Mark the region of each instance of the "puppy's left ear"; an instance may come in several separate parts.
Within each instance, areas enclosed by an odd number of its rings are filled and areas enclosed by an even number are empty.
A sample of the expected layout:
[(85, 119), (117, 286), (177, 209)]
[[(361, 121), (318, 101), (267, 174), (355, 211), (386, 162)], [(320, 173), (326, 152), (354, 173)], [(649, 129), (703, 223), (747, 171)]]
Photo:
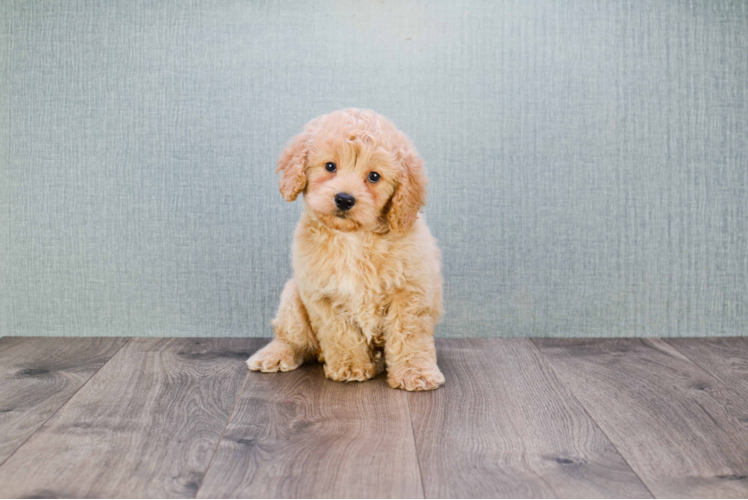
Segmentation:
[(410, 229), (417, 219), (419, 209), (425, 205), (426, 197), (426, 185), (428, 181), (420, 158), (414, 148), (411, 146), (406, 149), (401, 161), (401, 172), (398, 185), (391, 199), (387, 217), (391, 229), (396, 232), (405, 233)]
[(281, 155), (277, 163), (277, 168), (276, 173), (280, 172), (279, 187), (281, 193), (286, 200), (290, 202), (295, 200), (298, 195), (306, 186), (307, 181), (305, 172), (311, 137), (309, 133), (305, 132), (295, 137), (292, 141)]

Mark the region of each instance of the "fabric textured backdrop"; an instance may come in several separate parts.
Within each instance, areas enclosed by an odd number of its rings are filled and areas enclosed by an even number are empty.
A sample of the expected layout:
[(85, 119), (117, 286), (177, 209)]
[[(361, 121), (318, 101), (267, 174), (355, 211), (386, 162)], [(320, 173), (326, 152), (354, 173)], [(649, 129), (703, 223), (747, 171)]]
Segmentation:
[(745, 335), (748, 321), (748, 1), (715, 0), (638, 2), (605, 0), (448, 2), (378, 1), (251, 2), (210, 0), (149, 2), (117, 1), (1, 2), (0, 159), (0, 319), (1, 335), (118, 335), (267, 336), (283, 283), (290, 277), (289, 249), (300, 206), (284, 202), (277, 190), (274, 164), (283, 146), (311, 117), (344, 107), (367, 107), (386, 115), (415, 140), (432, 179), (426, 215), (444, 254), (446, 317), (436, 332), (441, 336), (646, 336)]

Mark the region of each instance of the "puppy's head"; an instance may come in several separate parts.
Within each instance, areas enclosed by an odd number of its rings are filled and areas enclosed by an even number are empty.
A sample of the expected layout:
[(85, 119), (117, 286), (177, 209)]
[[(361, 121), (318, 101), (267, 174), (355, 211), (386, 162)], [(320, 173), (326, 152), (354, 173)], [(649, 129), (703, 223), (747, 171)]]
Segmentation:
[(350, 231), (406, 232), (411, 228), (426, 197), (425, 185), (427, 181), (421, 160), (409, 139), (385, 118), (370, 110), (346, 109), (318, 117), (307, 124), (301, 134), (295, 137), (279, 159), (277, 171), (282, 174), (279, 181), (280, 191), (286, 200), (293, 201), (302, 191), (307, 205), (323, 223), (337, 230)]

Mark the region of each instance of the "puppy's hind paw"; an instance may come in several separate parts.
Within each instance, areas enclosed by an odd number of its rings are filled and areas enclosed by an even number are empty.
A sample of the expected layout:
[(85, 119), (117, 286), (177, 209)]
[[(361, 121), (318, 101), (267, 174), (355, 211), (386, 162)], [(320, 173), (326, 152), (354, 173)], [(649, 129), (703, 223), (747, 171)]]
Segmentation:
[(250, 357), (246, 362), (250, 370), (255, 371), (259, 371), (268, 373), (280, 371), (284, 372), (291, 371), (299, 367), (303, 362), (303, 357), (296, 353), (292, 347), (284, 342), (276, 339)]

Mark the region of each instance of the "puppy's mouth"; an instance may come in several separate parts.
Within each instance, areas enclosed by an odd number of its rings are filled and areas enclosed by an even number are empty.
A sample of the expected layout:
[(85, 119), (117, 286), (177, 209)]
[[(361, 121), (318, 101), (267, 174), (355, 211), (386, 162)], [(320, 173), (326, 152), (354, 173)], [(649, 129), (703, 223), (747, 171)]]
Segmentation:
[(327, 226), (340, 231), (353, 231), (359, 229), (360, 225), (352, 215), (350, 212), (340, 211), (336, 211), (325, 214), (318, 214), (318, 216), (322, 222), (326, 224)]

